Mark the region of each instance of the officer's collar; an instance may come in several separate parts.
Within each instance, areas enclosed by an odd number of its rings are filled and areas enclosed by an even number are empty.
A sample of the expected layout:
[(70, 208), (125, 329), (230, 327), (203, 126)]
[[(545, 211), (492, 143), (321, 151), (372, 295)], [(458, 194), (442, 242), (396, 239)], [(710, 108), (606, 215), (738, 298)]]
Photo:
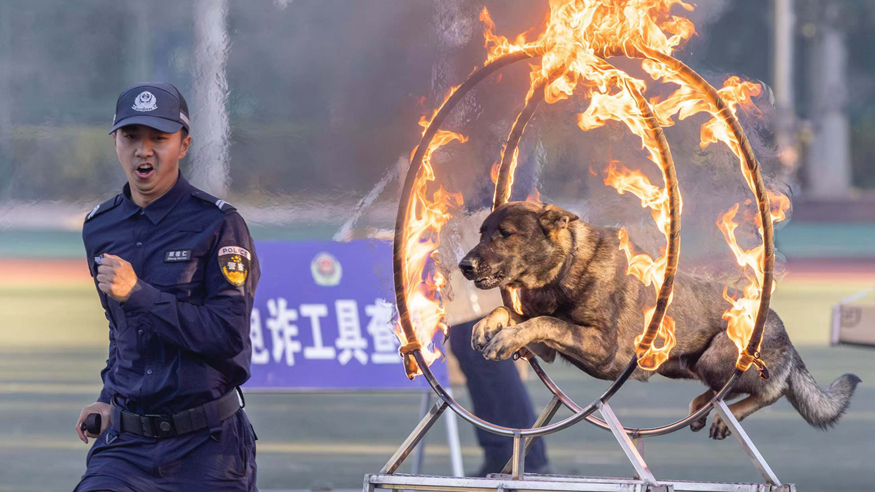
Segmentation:
[(144, 208), (142, 208), (135, 204), (131, 198), (130, 187), (129, 183), (125, 184), (123, 190), (124, 199), (123, 204), (124, 216), (129, 217), (143, 210), (142, 211), (151, 222), (156, 225), (169, 213), (190, 190), (191, 186), (185, 179), (180, 171), (176, 183), (162, 196)]

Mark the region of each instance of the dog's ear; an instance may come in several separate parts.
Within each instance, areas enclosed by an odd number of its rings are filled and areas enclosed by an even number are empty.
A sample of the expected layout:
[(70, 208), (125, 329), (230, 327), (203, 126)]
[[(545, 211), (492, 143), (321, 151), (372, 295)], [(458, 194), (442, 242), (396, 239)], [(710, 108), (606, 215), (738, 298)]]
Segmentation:
[(570, 223), (579, 219), (576, 215), (561, 209), (553, 205), (546, 205), (539, 214), (539, 222), (543, 230), (548, 234), (551, 232), (567, 228)]

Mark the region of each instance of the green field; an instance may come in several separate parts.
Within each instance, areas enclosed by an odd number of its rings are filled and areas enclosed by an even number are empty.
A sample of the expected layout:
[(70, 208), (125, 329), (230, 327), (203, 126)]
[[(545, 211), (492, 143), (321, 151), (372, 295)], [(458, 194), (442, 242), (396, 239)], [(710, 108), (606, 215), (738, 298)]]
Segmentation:
[[(78, 441), (72, 429), (81, 408), (94, 401), (99, 390), (98, 375), (106, 356), (106, 322), (90, 284), (49, 287), (36, 284), (26, 287), (0, 286), (0, 463), (0, 491), (69, 491), (83, 471), (87, 447)], [(808, 427), (785, 400), (762, 411), (746, 422), (746, 427), (780, 478), (798, 484), (801, 490), (870, 491), (870, 462), (875, 450), (871, 437), (875, 424), (875, 391), (864, 382), (875, 380), (874, 351), (861, 348), (831, 348), (825, 347), (831, 304), (862, 285), (828, 282), (784, 282), (776, 293), (773, 305), (782, 316), (816, 378), (825, 385), (844, 372), (856, 372), (864, 380), (843, 423), (825, 434)], [(358, 488), (364, 473), (377, 472), (418, 419), (419, 398), (414, 395), (353, 395), (275, 394), (248, 396), (248, 410), (259, 436), (259, 486), (263, 489), (327, 487)], [(740, 481), (757, 481), (758, 476), (735, 441), (709, 442), (705, 433), (682, 432), (646, 443), (646, 457), (657, 478)], [(630, 476), (631, 469), (609, 435), (585, 424), (548, 438), (550, 459), (559, 474)], [(689, 399), (702, 390), (697, 384), (655, 378), (650, 384), (631, 383), (612, 401), (620, 417), (632, 425), (661, 424), (683, 416)], [(550, 370), (563, 387), (578, 401), (588, 401), (606, 386), (560, 364)], [(442, 429), (437, 427), (430, 438), (425, 473), (449, 473), (449, 457)], [(466, 470), (475, 471), (481, 459), (471, 426), (460, 424)], [(548, 394), (538, 381), (528, 381), (537, 406), (548, 402)], [(456, 394), (467, 403), (466, 389), (457, 386)]]
[[(260, 489), (359, 488), (364, 474), (377, 472), (418, 420), (419, 397), (412, 395), (381, 395), (251, 394), (247, 396), (247, 410), (259, 436), (258, 447), (259, 481)], [(98, 392), (97, 375), (106, 354), (99, 350), (72, 350), (64, 351), (13, 351), (0, 353), (0, 457), (0, 491), (70, 491), (83, 471), (87, 447), (74, 435), (73, 426), (81, 408), (94, 400)], [(826, 433), (809, 428), (784, 399), (745, 421), (745, 427), (781, 480), (798, 484), (800, 490), (871, 491), (871, 459), (873, 455), (872, 430), (875, 426), (875, 390), (864, 382), (840, 426)], [(734, 439), (710, 442), (705, 431), (696, 434), (686, 431), (645, 442), (645, 457), (657, 478), (738, 481), (759, 481), (759, 477)], [(584, 424), (548, 438), (548, 453), (557, 473), (605, 476), (630, 476), (633, 471), (608, 433)], [(630, 383), (611, 401), (620, 418), (630, 425), (659, 425), (683, 417), (689, 399), (701, 391), (698, 384), (657, 379), (648, 384)], [(801, 351), (817, 380), (825, 384), (846, 371), (854, 371), (865, 381), (875, 381), (875, 367), (870, 350), (850, 348), (808, 348)], [(587, 401), (602, 391), (607, 383), (589, 378), (563, 365), (549, 368), (563, 388), (578, 401)], [(436, 426), (429, 437), (425, 474), (449, 474), (448, 451), (442, 425)], [(476, 470), (481, 458), (471, 425), (460, 424), (465, 466), (469, 472)], [(536, 380), (527, 383), (538, 407), (549, 400), (547, 392)], [(463, 387), (454, 389), (464, 404), (469, 401)]]
[[(63, 283), (54, 281), (50, 270), (44, 279), (28, 278), (20, 285), (0, 275), (0, 464), (0, 491), (69, 491), (84, 471), (87, 447), (78, 440), (72, 428), (82, 407), (94, 401), (99, 391), (99, 372), (106, 358), (107, 324), (88, 276)], [(875, 423), (875, 349), (827, 346), (832, 308), (840, 299), (875, 284), (875, 276), (793, 277), (793, 273), (779, 284), (772, 303), (817, 380), (824, 385), (845, 372), (854, 372), (864, 380), (840, 426), (826, 433), (810, 428), (784, 399), (745, 421), (745, 427), (781, 480), (798, 484), (800, 491), (870, 491)], [(260, 438), (258, 445), (259, 483), (260, 489), (359, 488), (364, 474), (377, 472), (417, 421), (420, 402), (417, 395), (381, 394), (251, 394), (246, 408)], [(759, 477), (734, 439), (714, 443), (705, 433), (682, 432), (645, 442), (645, 455), (656, 478), (728, 481), (759, 481)], [(584, 424), (548, 438), (548, 453), (557, 473), (605, 476), (631, 476), (632, 470), (609, 434)], [(700, 384), (655, 378), (649, 384), (629, 383), (611, 402), (621, 419), (633, 426), (659, 425), (684, 417), (689, 400), (702, 391)], [(780, 248), (804, 259), (832, 246), (830, 257), (855, 257), (871, 247), (870, 227), (848, 232), (797, 226), (779, 231)], [(4, 258), (79, 258), (82, 254), (79, 233), (54, 233), (37, 231), (0, 236), (0, 255)], [(559, 364), (549, 370), (568, 393), (581, 403), (601, 393), (607, 384)], [(436, 426), (429, 438), (425, 474), (449, 474), (449, 454), (442, 426)], [(482, 458), (471, 425), (459, 424), (466, 470), (476, 471)], [(537, 407), (549, 401), (547, 390), (538, 381), (527, 382)], [(465, 405), (469, 401), (465, 387), (455, 387), (454, 392)], [(252, 230), (264, 238), (267, 232)]]
[(108, 325), (93, 284), (78, 284), (51, 286), (33, 285), (16, 286), (0, 284), (0, 347), (14, 347), (22, 349), (37, 349), (92, 348), (105, 347), (108, 343)]

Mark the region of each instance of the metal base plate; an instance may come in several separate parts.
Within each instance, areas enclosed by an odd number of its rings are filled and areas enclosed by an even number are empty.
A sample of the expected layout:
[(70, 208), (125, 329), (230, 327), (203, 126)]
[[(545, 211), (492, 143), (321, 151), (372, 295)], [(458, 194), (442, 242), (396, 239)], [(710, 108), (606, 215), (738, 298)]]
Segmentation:
[(367, 474), (364, 479), (363, 492), (373, 492), (377, 489), (460, 492), (512, 491), (591, 492), (735, 492), (795, 492), (795, 485), (791, 484), (780, 485), (679, 481), (659, 481), (657, 485), (650, 484), (634, 479), (525, 474), (521, 480), (513, 480), (511, 475), (491, 475), (485, 478), (474, 477), (464, 478), (418, 475), (392, 474)]

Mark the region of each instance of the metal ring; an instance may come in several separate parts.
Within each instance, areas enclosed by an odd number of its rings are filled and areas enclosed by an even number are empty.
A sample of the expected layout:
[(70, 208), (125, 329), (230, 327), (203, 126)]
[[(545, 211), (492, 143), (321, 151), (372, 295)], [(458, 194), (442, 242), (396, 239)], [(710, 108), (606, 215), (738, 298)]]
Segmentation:
[[(659, 145), (660, 166), (665, 180), (665, 189), (668, 195), (670, 213), (668, 243), (666, 247), (666, 265), (663, 275), (663, 282), (657, 296), (654, 312), (640, 342), (636, 348), (636, 353), (640, 356), (648, 350), (657, 336), (671, 297), (678, 262), (680, 238), (680, 200), (676, 172), (668, 143), (648, 101), (640, 93), (630, 86), (628, 91), (635, 99), (648, 132), (654, 133), (652, 137)], [(502, 158), (496, 183), (493, 204), (493, 210), (505, 203), (510, 195), (513, 173), (512, 165), (518, 144), (526, 127), (542, 97), (542, 89), (554, 79), (550, 79), (534, 89), (531, 97), (517, 118), (509, 136)], [(616, 70), (613, 66), (603, 59), (599, 58), (602, 69)], [(502, 297), (507, 307), (507, 293), (502, 288)]]
[(759, 309), (748, 344), (737, 363), (738, 368), (745, 371), (758, 353), (763, 336), (765, 322), (768, 314), (774, 276), (774, 267), (775, 257), (773, 237), (774, 233), (770, 203), (758, 162), (748, 139), (738, 120), (714, 87), (696, 72), (682, 62), (670, 56), (649, 49), (636, 52), (630, 52), (629, 56), (638, 54), (642, 58), (649, 58), (673, 69), (690, 84), (697, 87), (717, 109), (717, 113), (732, 131), (733, 135), (739, 143), (743, 160), (752, 178), (749, 182), (756, 197), (763, 233), (763, 276)]
[[(420, 369), (434, 390), (450, 408), (461, 417), (478, 427), (494, 433), (511, 437), (517, 434), (528, 437), (540, 436), (559, 431), (572, 425), (585, 418), (596, 425), (607, 427), (604, 422), (590, 415), (595, 411), (597, 401), (605, 402), (614, 395), (635, 369), (638, 358), (634, 356), (624, 371), (602, 396), (586, 407), (577, 406), (549, 377), (534, 359), (530, 361), (537, 374), (559, 400), (577, 413), (565, 420), (543, 427), (531, 429), (513, 429), (495, 425), (478, 418), (459, 405), (443, 388), (434, 377), (419, 350), (414, 350), (409, 353), (416, 361)], [(706, 91), (742, 146), (745, 163), (753, 176), (754, 192), (757, 196), (763, 226), (764, 260), (764, 286), (771, 285), (774, 259), (773, 231), (769, 203), (759, 167), (746, 136), (736, 118), (728, 109), (715, 89), (709, 85), (696, 73), (678, 61), (665, 55), (649, 53), (645, 56), (664, 63), (676, 63), (680, 73), (697, 84), (708, 85)], [(478, 83), (484, 78), (500, 68), (530, 57), (529, 53), (517, 52), (500, 57), (474, 72), (450, 97), (431, 121), (413, 157), (405, 182), (401, 203), (408, 202), (425, 151), (439, 126), (453, 107)], [(395, 231), (394, 251), (396, 298), (398, 302), (399, 320), (409, 340), (416, 340), (407, 309), (403, 281), (402, 233), (406, 220), (407, 207), (399, 207)], [(693, 414), (668, 426), (646, 429), (625, 429), (628, 433), (638, 436), (653, 436), (671, 433), (704, 415), (712, 409), (714, 402), (726, 396), (744, 371), (740, 368), (736, 368), (729, 380), (711, 401)], [(747, 351), (757, 347), (761, 341), (771, 293), (771, 289), (762, 288), (760, 307)]]
[[(745, 153), (746, 163), (755, 177), (754, 182), (758, 185), (754, 191), (757, 195), (761, 216), (764, 226), (763, 242), (767, 251), (773, 251), (772, 235), (773, 231), (768, 205), (762, 206), (761, 196), (765, 196), (767, 205), (769, 197), (765, 194), (760, 171), (745, 134), (731, 112), (721, 110), (720, 114), (725, 118), (730, 117), (734, 122), (727, 121), (735, 136), (742, 144), (742, 148), (751, 151)], [(731, 390), (744, 371), (737, 367), (721, 390), (705, 405), (695, 412), (680, 420), (664, 426), (647, 428), (623, 428), (628, 434), (643, 437), (665, 435), (680, 429), (710, 412), (715, 402), (725, 397)], [(527, 124), (541, 100), (537, 95), (538, 89), (536, 93), (519, 115), (509, 136), (504, 155), (513, 155)], [(563, 392), (534, 357), (528, 360), (534, 371), (551, 392), (561, 403), (574, 412), (579, 412), (582, 408)], [(505, 189), (509, 197), (509, 172), (500, 172), (496, 184), (496, 191), (493, 208), (496, 208), (506, 201), (507, 196), (502, 200), (499, 194), (499, 189)], [(758, 316), (748, 347), (758, 347), (763, 333), (764, 316)], [(769, 259), (774, 263), (774, 255), (764, 255), (764, 285), (769, 285), (772, 274)], [(676, 60), (671, 59), (686, 68), (685, 74), (691, 80), (707, 83), (692, 70)], [(587, 421), (606, 430), (610, 430), (608, 424), (595, 416), (589, 415)], [(762, 295), (759, 313), (767, 312), (771, 293), (769, 288), (769, 295)], [(712, 86), (708, 94), (721, 102), (714, 105), (722, 109), (725, 105), (716, 90)], [(650, 57), (664, 63), (666, 57), (654, 52)], [(504, 158), (500, 166), (503, 171), (506, 164)], [(755, 335), (759, 336), (754, 344)]]
[[(468, 78), (445, 102), (431, 121), (414, 153), (405, 179), (395, 225), (395, 233), (393, 247), (393, 263), (397, 309), (401, 326), (408, 341), (419, 343), (410, 320), (410, 314), (407, 308), (404, 278), (404, 233), (409, 217), (411, 195), (424, 154), (440, 125), (455, 106), (472, 88), (490, 74), (503, 67), (531, 57), (531, 54), (522, 51), (504, 55), (473, 72)], [(458, 404), (446, 391), (433, 375), (425, 361), (419, 348), (404, 352), (405, 364), (409, 366), (414, 361), (437, 395), (456, 413), (465, 420), (482, 429), (496, 434), (512, 437), (517, 433), (524, 437), (535, 437), (550, 434), (564, 429), (582, 420), (595, 411), (598, 402), (606, 402), (615, 394), (636, 368), (637, 357), (633, 356), (626, 368), (601, 397), (571, 416), (559, 422), (538, 428), (516, 429), (494, 425), (475, 416)]]
[[(705, 405), (695, 412), (680, 420), (673, 423), (658, 427), (646, 428), (634, 428), (624, 427), (624, 431), (631, 436), (642, 437), (652, 437), (669, 434), (678, 430), (703, 417), (710, 412), (716, 402), (727, 396), (743, 373), (740, 369), (736, 368), (721, 390)], [(535, 358), (531, 358), (529, 362), (535, 372), (548, 389), (558, 398), (563, 405), (573, 412), (577, 412), (582, 408), (577, 404), (560, 389)], [(589, 414), (587, 421), (598, 427), (611, 431), (610, 427), (605, 421)]]
[[(549, 80), (540, 86), (535, 88), (532, 96), (518, 116), (508, 138), (496, 183), (493, 210), (506, 202), (510, 195), (511, 173), (510, 164), (514, 153), (529, 121), (533, 117), (535, 110), (542, 100), (543, 86), (550, 83)], [(568, 408), (576, 413), (583, 409), (567, 396), (549, 376), (534, 357), (529, 360), (535, 372), (553, 394)], [(670, 168), (666, 173), (671, 183), (666, 185), (670, 193), (676, 194), (677, 182), (670, 153), (667, 157), (663, 156), (663, 165)], [(676, 429), (712, 410), (710, 404), (682, 420), (659, 429), (671, 428)], [(668, 289), (663, 289), (660, 293), (661, 298), (667, 299), (671, 292), (672, 281), (676, 267), (677, 255), (666, 270)], [(642, 112), (648, 120), (655, 121), (648, 102), (641, 97), (638, 99)], [(587, 420), (594, 425), (610, 430), (609, 426), (602, 420), (592, 415), (587, 415)], [(630, 434), (653, 435), (654, 429), (628, 429), (624, 430)], [(680, 228), (679, 217), (672, 216), (672, 228), (675, 234), (670, 238), (674, 239)], [(731, 378), (718, 394), (725, 395), (731, 390), (736, 378)], [(677, 243), (669, 245), (668, 251), (677, 251)], [(667, 306), (662, 304), (660, 319)], [(661, 128), (657, 126), (655, 130), (663, 137)], [(676, 208), (677, 202), (671, 204)]]

